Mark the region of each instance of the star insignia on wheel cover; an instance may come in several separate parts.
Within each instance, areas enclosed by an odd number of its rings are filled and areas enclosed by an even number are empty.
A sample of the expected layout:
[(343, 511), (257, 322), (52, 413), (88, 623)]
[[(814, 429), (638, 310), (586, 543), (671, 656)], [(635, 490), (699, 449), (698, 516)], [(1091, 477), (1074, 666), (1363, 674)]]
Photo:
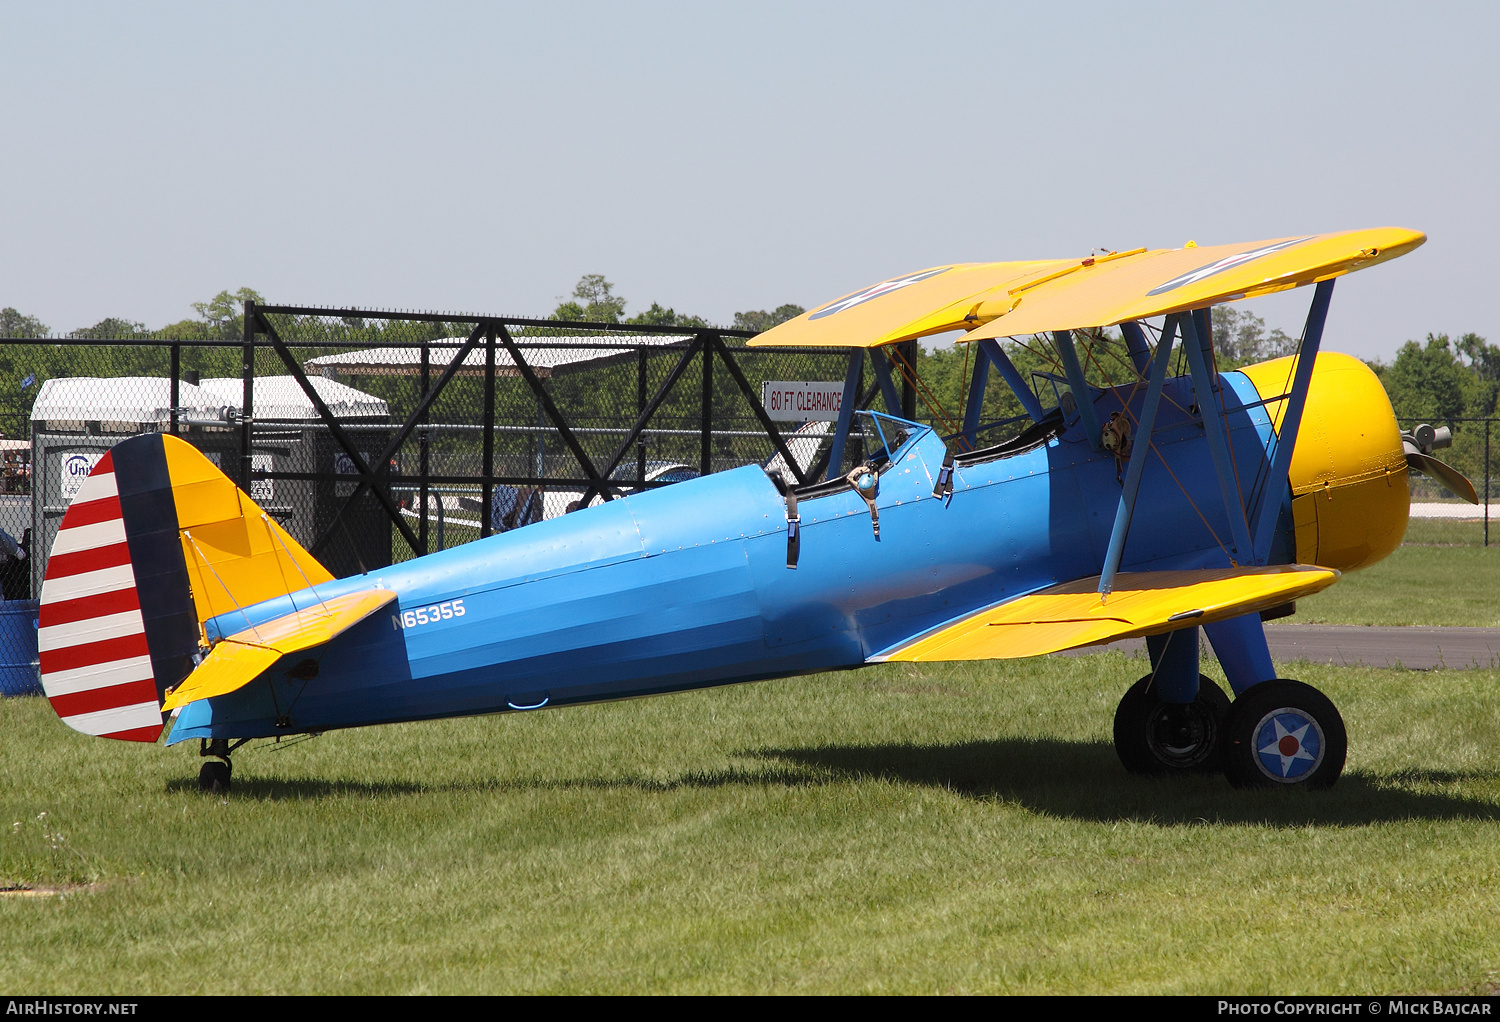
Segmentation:
[[(1316, 761), (1317, 757), (1306, 748), (1305, 740), (1308, 732), (1312, 727), (1311, 721), (1294, 730), (1289, 730), (1283, 725), (1280, 717), (1274, 717), (1271, 722), (1274, 729), (1274, 735), (1268, 743), (1257, 750), (1259, 754), (1267, 759), (1278, 758), (1282, 778), (1291, 775), (1293, 766), (1299, 761)], [(1260, 735), (1266, 735), (1264, 727)]]

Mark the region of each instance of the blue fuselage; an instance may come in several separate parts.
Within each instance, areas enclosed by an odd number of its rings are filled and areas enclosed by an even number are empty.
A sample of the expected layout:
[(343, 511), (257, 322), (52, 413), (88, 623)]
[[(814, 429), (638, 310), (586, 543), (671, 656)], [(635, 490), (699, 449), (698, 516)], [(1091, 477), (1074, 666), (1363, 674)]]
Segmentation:
[[(632, 496), (317, 588), (323, 598), (378, 587), (398, 593), (398, 601), (319, 649), (289, 659), (238, 692), (185, 706), (170, 739), (251, 737), (580, 703), (852, 667), (907, 638), (995, 603), (1100, 571), (1121, 492), (1114, 456), (1093, 450), (1075, 423), (1032, 449), (958, 466), (950, 498), (932, 496), (946, 448), (931, 431), (916, 430), (880, 475), (878, 540), (865, 501), (849, 488), (799, 501), (802, 528), (797, 568), (788, 569), (786, 502), (764, 469), (748, 466)], [(1188, 378), (1169, 380), (1152, 441), (1161, 457), (1148, 459), (1135, 521), (1152, 523), (1132, 531), (1125, 549), (1125, 570), (1215, 567), (1231, 563), (1226, 512)], [(1225, 373), (1224, 386), (1235, 472), (1246, 500), (1254, 502), (1272, 429), (1254, 387), (1239, 373)], [(315, 597), (306, 590), (207, 622), (211, 640), (310, 605)], [(1095, 403), (1102, 421), (1127, 398), (1137, 412), (1145, 390), (1104, 392)], [(1285, 522), (1271, 560), (1291, 560)], [(1289, 496), (1278, 492), (1271, 507), (1284, 507)]]

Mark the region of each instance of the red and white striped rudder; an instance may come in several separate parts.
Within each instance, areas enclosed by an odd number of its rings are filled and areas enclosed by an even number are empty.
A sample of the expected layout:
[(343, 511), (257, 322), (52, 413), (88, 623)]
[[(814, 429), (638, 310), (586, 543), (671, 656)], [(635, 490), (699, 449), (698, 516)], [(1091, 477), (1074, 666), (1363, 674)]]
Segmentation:
[(39, 621), (40, 667), (44, 692), (60, 717), (73, 728), (86, 734), (153, 743), (162, 732), (163, 722), (112, 458), (107, 452), (83, 483), (64, 516), (50, 556), (42, 588)]

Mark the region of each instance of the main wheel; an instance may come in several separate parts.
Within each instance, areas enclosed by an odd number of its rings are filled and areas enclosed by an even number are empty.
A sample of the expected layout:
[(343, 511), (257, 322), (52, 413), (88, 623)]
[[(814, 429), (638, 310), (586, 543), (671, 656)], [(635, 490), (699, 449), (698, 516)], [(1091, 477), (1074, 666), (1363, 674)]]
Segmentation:
[(231, 768), (228, 761), (211, 760), (204, 763), (200, 770), (199, 781), (200, 792), (226, 793), (230, 791), (231, 785)]
[(1342, 773), (1347, 751), (1347, 735), (1341, 716), (1328, 698), (1311, 686), (1293, 680), (1271, 680), (1250, 687), (1233, 703), (1225, 726), (1224, 773), (1235, 787), (1298, 786), (1319, 789), (1331, 787)]
[(1129, 689), (1118, 706), (1114, 721), (1114, 742), (1121, 762), (1130, 772), (1144, 774), (1215, 771), (1219, 768), (1221, 737), (1224, 722), (1231, 706), (1229, 699), (1212, 679), (1200, 674), (1198, 695), (1191, 704), (1166, 703), (1157, 697), (1152, 675), (1147, 675)]

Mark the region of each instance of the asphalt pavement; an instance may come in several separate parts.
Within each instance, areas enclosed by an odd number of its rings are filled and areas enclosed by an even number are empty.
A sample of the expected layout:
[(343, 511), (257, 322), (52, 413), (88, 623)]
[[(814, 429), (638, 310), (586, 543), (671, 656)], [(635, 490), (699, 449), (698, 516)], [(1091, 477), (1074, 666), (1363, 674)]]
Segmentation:
[[(1407, 626), (1389, 627), (1272, 623), (1265, 628), (1272, 657), (1278, 662), (1299, 660), (1350, 666), (1399, 667), (1410, 669), (1438, 669), (1488, 668), (1500, 669), (1500, 628)], [(1068, 651), (1055, 655), (1074, 656), (1114, 650), (1145, 658), (1145, 641), (1138, 639)]]

